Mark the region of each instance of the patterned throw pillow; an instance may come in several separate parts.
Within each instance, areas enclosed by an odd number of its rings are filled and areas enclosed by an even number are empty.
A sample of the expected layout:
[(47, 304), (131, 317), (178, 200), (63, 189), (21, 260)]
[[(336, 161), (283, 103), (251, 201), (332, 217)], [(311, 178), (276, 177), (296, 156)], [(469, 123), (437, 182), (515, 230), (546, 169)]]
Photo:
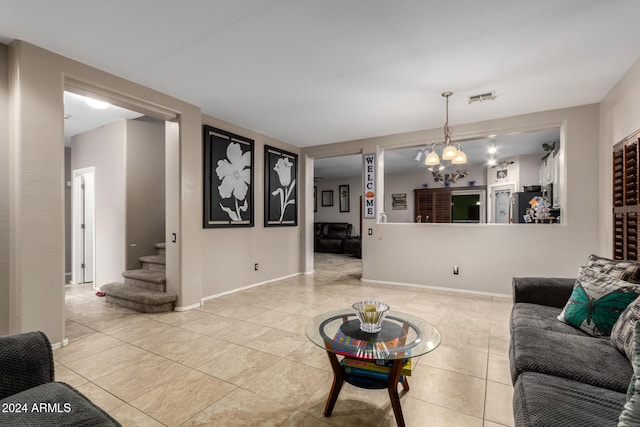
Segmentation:
[(633, 335), (635, 322), (640, 319), (640, 298), (638, 298), (628, 306), (623, 312), (614, 326), (611, 333), (611, 344), (625, 355), (631, 361), (633, 349)]
[(593, 254), (589, 256), (586, 266), (593, 270), (610, 276), (619, 279), (636, 284), (640, 284), (640, 262), (625, 260), (614, 260), (597, 256)]
[(578, 328), (592, 336), (609, 336), (614, 325), (622, 313), (627, 307), (640, 293), (640, 285), (620, 280), (585, 267), (581, 268), (570, 298), (558, 318), (561, 321)]
[(627, 400), (618, 421), (618, 427), (631, 427), (640, 425), (640, 322), (636, 322), (633, 329), (632, 348), (632, 364), (634, 372), (629, 387), (627, 394)]

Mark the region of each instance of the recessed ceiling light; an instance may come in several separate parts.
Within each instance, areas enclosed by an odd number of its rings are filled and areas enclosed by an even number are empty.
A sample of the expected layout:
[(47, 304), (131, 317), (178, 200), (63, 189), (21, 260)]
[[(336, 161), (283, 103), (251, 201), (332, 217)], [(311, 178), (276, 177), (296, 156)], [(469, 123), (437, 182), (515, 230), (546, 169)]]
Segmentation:
[(489, 159), (487, 163), (488, 166), (495, 166), (497, 164), (495, 159), (491, 158), (493, 159)]
[(488, 153), (493, 154), (497, 152), (495, 141), (492, 141), (489, 145), (488, 149)]
[(85, 100), (86, 104), (93, 108), (98, 109), (105, 109), (109, 107), (110, 105), (109, 103), (91, 98), (89, 97), (85, 97)]

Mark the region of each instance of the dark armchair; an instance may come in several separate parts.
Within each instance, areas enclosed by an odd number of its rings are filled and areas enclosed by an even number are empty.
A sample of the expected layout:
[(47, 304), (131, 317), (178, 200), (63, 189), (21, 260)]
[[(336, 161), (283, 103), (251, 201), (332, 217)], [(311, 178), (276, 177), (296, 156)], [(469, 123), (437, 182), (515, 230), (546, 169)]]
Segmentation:
[(43, 332), (31, 332), (20, 334), (0, 337), (0, 409), (0, 426), (53, 426), (57, 425), (74, 426), (122, 426), (78, 391), (65, 383), (55, 382), (53, 354), (49, 340)]

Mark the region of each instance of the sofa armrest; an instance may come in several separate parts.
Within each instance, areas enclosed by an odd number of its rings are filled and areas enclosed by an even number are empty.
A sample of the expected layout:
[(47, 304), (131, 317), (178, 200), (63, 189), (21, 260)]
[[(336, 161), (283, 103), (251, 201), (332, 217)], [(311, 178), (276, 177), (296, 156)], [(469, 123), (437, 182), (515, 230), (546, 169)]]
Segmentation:
[(513, 284), (513, 303), (529, 303), (561, 308), (565, 306), (572, 292), (576, 279), (568, 278), (521, 277), (514, 277), (512, 282)]
[(54, 381), (54, 368), (53, 355), (50, 342), (43, 332), (30, 332), (14, 335), (0, 337), (0, 400), (4, 398), (42, 384)]

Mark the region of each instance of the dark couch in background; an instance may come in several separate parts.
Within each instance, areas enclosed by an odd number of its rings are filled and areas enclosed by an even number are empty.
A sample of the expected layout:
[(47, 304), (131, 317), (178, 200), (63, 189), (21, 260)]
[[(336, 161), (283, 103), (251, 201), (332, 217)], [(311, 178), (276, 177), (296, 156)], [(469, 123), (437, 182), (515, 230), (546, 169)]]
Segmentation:
[(609, 339), (593, 337), (557, 319), (572, 293), (576, 279), (530, 277), (513, 279), (513, 307), (511, 317), (510, 368), (514, 389), (513, 407), (516, 426), (616, 426), (626, 400), (626, 394), (633, 372), (631, 362), (612, 345)]
[(122, 426), (78, 391), (65, 383), (55, 382), (53, 354), (49, 340), (41, 331), (0, 337), (0, 410), (0, 426), (90, 426), (94, 427), (107, 426)]
[(317, 252), (340, 253), (344, 253), (344, 241), (351, 238), (352, 225), (348, 223), (334, 222), (317, 222), (314, 224), (315, 228), (314, 249)]

